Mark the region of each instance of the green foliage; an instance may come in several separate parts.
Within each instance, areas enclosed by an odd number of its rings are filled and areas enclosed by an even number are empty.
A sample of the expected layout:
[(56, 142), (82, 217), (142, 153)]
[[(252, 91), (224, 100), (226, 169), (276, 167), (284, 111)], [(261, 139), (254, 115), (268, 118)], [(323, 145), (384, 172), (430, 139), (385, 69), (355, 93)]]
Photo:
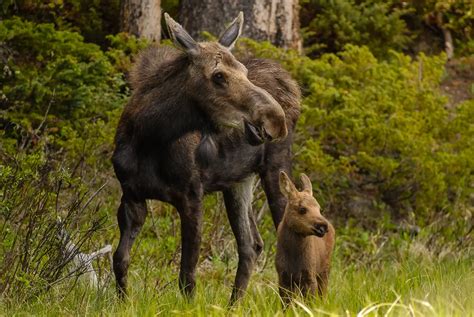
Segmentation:
[(44, 133), (56, 139), (69, 142), (72, 131), (81, 130), (88, 124), (98, 124), (102, 121), (109, 122), (109, 111), (117, 111), (124, 101), (121, 91), (124, 87), (123, 74), (117, 71), (107, 55), (97, 45), (85, 43), (79, 34), (67, 31), (56, 31), (52, 24), (36, 24), (15, 18), (10, 20), (4, 20), (0, 26), (0, 41), (2, 50), (8, 53), (4, 60), (3, 71), (0, 75), (1, 87), (1, 105), (5, 137), (17, 140), (19, 146), (23, 148), (38, 143), (40, 134)]
[(408, 33), (406, 24), (402, 17), (408, 11), (393, 5), (394, 1), (367, 0), (363, 1), (347, 0), (302, 0), (302, 21), (305, 46), (307, 52), (313, 55), (319, 55), (326, 52), (337, 52), (342, 50), (346, 44), (365, 45), (377, 56), (383, 57), (392, 49), (399, 50), (407, 48), (413, 38)]
[[(135, 265), (130, 266), (132, 271), (129, 280), (131, 288), (127, 301), (122, 301), (116, 296), (114, 286), (98, 290), (94, 290), (77, 287), (72, 292), (65, 292), (60, 289), (26, 303), (19, 301), (0, 306), (0, 315), (66, 315), (74, 313), (93, 315), (116, 316), (152, 316), (157, 315), (220, 316), (356, 316), (371, 311), (367, 316), (469, 316), (474, 308), (474, 304), (470, 296), (474, 291), (471, 262), (448, 259), (435, 263), (412, 254), (399, 261), (390, 259), (377, 268), (369, 267), (360, 267), (355, 263), (340, 262), (337, 252), (330, 277), (328, 296), (323, 300), (311, 298), (307, 299), (297, 298), (297, 302), (283, 311), (276, 282), (277, 278), (272, 263), (265, 266), (258, 266), (258, 273), (253, 275), (247, 292), (242, 301), (229, 309), (227, 303), (231, 288), (232, 275), (235, 271), (235, 264), (222, 267), (215, 265), (209, 270), (202, 268), (197, 273), (199, 279), (194, 300), (187, 300), (178, 292), (177, 281), (170, 278), (170, 265), (157, 268), (150, 266), (150, 270), (158, 270), (145, 278), (142, 272), (138, 272)], [(147, 267), (146, 260), (141, 267)], [(410, 249), (417, 250), (414, 244)]]
[(2, 21), (0, 25), (0, 51), (3, 71), (0, 75), (1, 87), (1, 134), (0, 155), (2, 162), (0, 169), (0, 234), (3, 239), (0, 245), (0, 282), (3, 294), (9, 298), (32, 298), (64, 280), (73, 285), (76, 273), (70, 274), (68, 264), (72, 258), (64, 256), (62, 241), (58, 238), (60, 229), (57, 222), (58, 217), (62, 218), (62, 225), (83, 252), (103, 245), (114, 231), (96, 236), (104, 220), (113, 220), (107, 216), (115, 212), (118, 191), (117, 184), (112, 182), (104, 189), (112, 174), (110, 159), (115, 128), (128, 92), (123, 73), (129, 67), (131, 55), (148, 44), (123, 34), (108, 37), (112, 46), (105, 53), (98, 45), (87, 43), (77, 32), (59, 31), (51, 24), (38, 24), (14, 18)]
[[(415, 60), (402, 54), (392, 51), (387, 61), (378, 61), (366, 47), (346, 46), (345, 50), (337, 55), (327, 54), (316, 60), (295, 57), (293, 53), (284, 53), (268, 45), (245, 41), (243, 51), (248, 50), (260, 56), (278, 59), (291, 71), (304, 87), (303, 111), (298, 126), (295, 144), (296, 155), (295, 160), (298, 170), (307, 172), (314, 181), (318, 196), (329, 215), (346, 218), (351, 216), (368, 225), (387, 211), (396, 219), (405, 219), (423, 224), (431, 222), (441, 213), (449, 213), (454, 218), (468, 216), (474, 169), (474, 139), (472, 117), (474, 104), (471, 100), (453, 109), (446, 109), (447, 98), (441, 94), (438, 87), (444, 73), (445, 56), (426, 57), (422, 54)], [(463, 222), (461, 231), (468, 230), (467, 224)]]
[(68, 241), (62, 231), (64, 230), (72, 241), (84, 252), (88, 252), (90, 248), (99, 248), (93, 241), (102, 227), (105, 218), (103, 213), (99, 212), (100, 198), (91, 204), (91, 200), (98, 194), (89, 192), (91, 187), (64, 166), (54, 166), (41, 151), (32, 154), (20, 153), (10, 157), (1, 156), (3, 163), (0, 167), (0, 235), (2, 239), (0, 246), (0, 286), (3, 298), (15, 298), (19, 300), (31, 300), (31, 298), (47, 291), (54, 285), (66, 281), (70, 283), (75, 280), (79, 272), (73, 271), (70, 263), (79, 250), (66, 251), (66, 245)]
[(363, 45), (367, 46), (376, 57), (383, 58), (389, 54), (389, 50), (401, 50), (411, 52), (423, 51), (440, 52), (443, 48), (444, 39), (440, 28), (445, 28), (451, 31), (454, 43), (454, 51), (457, 56), (467, 56), (473, 54), (474, 17), (472, 1), (466, 0), (456, 1), (452, 0), (394, 1), (368, 0), (301, 0), (301, 11), (300, 16), (306, 52), (313, 56), (317, 56), (328, 52), (335, 53), (341, 51), (346, 44)]
[(172, 16), (178, 16), (179, 12), (180, 2), (180, 0), (161, 0), (160, 6), (161, 5), (162, 12), (166, 12)]
[(141, 50), (147, 47), (150, 43), (149, 40), (136, 38), (136, 37), (127, 33), (119, 33), (115, 35), (109, 35), (105, 38), (110, 42), (109, 48), (106, 54), (111, 59), (117, 70), (126, 73), (130, 69), (132, 62), (132, 57), (136, 54)]
[(58, 29), (79, 32), (88, 40), (103, 45), (106, 34), (117, 33), (119, 24), (120, 0), (8, 0), (1, 3), (0, 8), (0, 18), (8, 19), (15, 15), (39, 23), (53, 23)]
[(474, 54), (473, 42), (474, 40), (474, 5), (472, 1), (468, 0), (420, 0), (416, 1), (410, 1), (409, 5), (413, 7), (417, 18), (424, 21), (426, 24), (438, 27), (443, 27), (451, 31), (454, 42), (455, 53), (459, 56), (468, 56)]

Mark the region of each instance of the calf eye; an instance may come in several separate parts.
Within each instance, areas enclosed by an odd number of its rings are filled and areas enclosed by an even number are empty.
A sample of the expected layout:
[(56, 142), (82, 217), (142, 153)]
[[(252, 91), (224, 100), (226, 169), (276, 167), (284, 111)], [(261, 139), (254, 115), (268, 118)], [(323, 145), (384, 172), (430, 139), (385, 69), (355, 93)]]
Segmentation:
[(226, 82), (225, 79), (225, 78), (222, 72), (217, 72), (212, 75), (212, 80), (217, 84), (224, 84)]
[(307, 212), (307, 208), (303, 207), (300, 207), (298, 210), (299, 214), (305, 214)]

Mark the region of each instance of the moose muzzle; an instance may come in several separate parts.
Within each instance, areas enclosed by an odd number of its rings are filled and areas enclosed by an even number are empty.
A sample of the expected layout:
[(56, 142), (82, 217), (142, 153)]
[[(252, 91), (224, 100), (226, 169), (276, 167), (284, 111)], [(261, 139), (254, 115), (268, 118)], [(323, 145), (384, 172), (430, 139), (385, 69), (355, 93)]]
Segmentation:
[(259, 145), (265, 142), (278, 141), (286, 138), (288, 132), (285, 117), (285, 113), (280, 105), (269, 93), (262, 89), (255, 86), (254, 91), (249, 93), (250, 97), (249, 105), (250, 107), (250, 120), (244, 120), (245, 134), (248, 141), (251, 145)]

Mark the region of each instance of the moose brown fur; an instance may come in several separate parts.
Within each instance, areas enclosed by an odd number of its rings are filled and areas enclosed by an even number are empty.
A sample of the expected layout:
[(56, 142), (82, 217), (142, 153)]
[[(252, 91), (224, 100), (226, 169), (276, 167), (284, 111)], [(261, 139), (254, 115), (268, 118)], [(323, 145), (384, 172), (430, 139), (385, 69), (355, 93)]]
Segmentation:
[(313, 197), (311, 181), (304, 173), (301, 177), (303, 185), (303, 190), (299, 192), (286, 174), (281, 171), (280, 176), (280, 188), (288, 201), (283, 218), (278, 228), (278, 234), (276, 260), (276, 266), (279, 278), (280, 294), (285, 303), (289, 302), (292, 294), (299, 291), (304, 295), (324, 295), (327, 287), (331, 258), (335, 240), (335, 230), (329, 221), (321, 215), (319, 202)]
[(262, 249), (263, 243), (258, 231), (251, 207), (253, 179), (257, 174), (261, 179), (269, 204), (275, 226), (280, 222), (286, 202), (278, 187), (279, 170), (291, 171), (291, 147), (293, 131), (300, 111), (300, 90), (289, 74), (275, 62), (258, 59), (238, 61), (230, 51), (241, 32), (243, 20), (242, 14), (225, 30), (218, 42), (195, 42), (179, 24), (165, 14), (169, 32), (176, 47), (156, 46), (144, 51), (138, 59), (130, 76), (133, 92), (129, 102), (123, 112), (116, 132), (115, 149), (112, 159), (115, 172), (121, 186), (123, 194), (117, 217), (120, 230), (120, 242), (114, 254), (114, 270), (120, 295), (126, 293), (128, 267), (130, 260), (130, 250), (147, 216), (146, 199), (155, 199), (169, 203), (177, 209), (181, 220), (181, 261), (179, 277), (180, 290), (186, 295), (191, 296), (195, 287), (195, 276), (201, 241), (202, 205), (204, 194), (222, 190), (228, 218), (238, 245), (239, 261), (231, 298), (232, 302), (241, 297), (247, 286), (256, 260)]

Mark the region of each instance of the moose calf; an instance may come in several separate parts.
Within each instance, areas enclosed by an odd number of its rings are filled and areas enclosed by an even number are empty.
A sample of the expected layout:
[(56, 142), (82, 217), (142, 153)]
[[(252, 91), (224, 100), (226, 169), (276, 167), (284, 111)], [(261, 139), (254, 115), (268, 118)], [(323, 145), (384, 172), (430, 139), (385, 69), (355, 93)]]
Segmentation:
[(313, 196), (311, 182), (306, 175), (302, 174), (301, 179), (304, 188), (300, 193), (285, 172), (280, 172), (279, 183), (281, 192), (288, 200), (283, 218), (278, 228), (278, 234), (276, 258), (276, 267), (279, 278), (280, 295), (286, 305), (290, 301), (292, 292), (299, 291), (304, 295), (316, 295), (316, 291), (322, 297), (326, 291), (330, 266), (330, 262), (335, 240), (335, 231), (332, 225), (320, 214), (320, 206)]

